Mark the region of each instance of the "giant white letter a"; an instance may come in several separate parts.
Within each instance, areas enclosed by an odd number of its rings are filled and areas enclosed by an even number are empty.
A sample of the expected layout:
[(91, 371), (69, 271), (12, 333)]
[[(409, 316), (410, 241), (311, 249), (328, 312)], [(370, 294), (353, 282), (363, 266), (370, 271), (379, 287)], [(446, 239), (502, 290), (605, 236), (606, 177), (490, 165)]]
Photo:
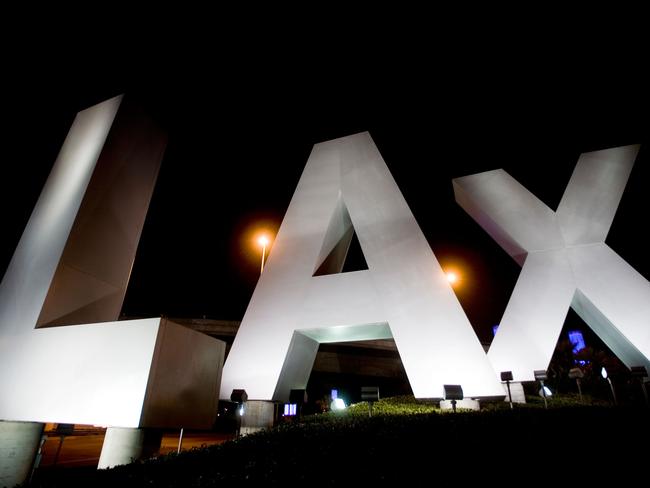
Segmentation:
[[(286, 400), (291, 388), (305, 388), (319, 343), (394, 338), (415, 397), (442, 398), (444, 384), (461, 384), (466, 397), (503, 396), (503, 390), (473, 330), (427, 242), (369, 134), (363, 133), (315, 145), (275, 241), (272, 253), (256, 288), (224, 367), (220, 397), (228, 399), (233, 388), (242, 388), (255, 400)], [(369, 270), (340, 273), (354, 229), (357, 233)]]

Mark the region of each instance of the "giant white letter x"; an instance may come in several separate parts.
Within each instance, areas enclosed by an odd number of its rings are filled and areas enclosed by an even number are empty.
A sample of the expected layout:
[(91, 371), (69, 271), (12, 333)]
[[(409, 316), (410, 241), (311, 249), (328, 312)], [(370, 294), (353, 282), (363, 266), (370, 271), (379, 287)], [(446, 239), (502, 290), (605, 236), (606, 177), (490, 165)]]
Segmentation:
[(523, 268), (488, 355), (496, 371), (512, 370), (515, 380), (533, 380), (533, 370), (547, 369), (570, 305), (628, 367), (643, 365), (650, 370), (650, 283), (604, 243), (640, 146), (625, 146), (582, 154), (556, 212), (551, 210), (502, 169), (459, 178), (453, 181), (456, 200)]

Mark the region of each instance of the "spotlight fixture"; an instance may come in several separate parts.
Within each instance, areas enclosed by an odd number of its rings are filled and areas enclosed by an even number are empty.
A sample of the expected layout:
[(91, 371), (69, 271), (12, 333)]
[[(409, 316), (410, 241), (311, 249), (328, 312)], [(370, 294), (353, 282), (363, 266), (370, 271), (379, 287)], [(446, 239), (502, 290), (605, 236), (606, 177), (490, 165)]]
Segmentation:
[(456, 412), (456, 406), (457, 400), (461, 400), (464, 398), (463, 391), (461, 385), (443, 385), (444, 393), (446, 400), (451, 400), (453, 412)]

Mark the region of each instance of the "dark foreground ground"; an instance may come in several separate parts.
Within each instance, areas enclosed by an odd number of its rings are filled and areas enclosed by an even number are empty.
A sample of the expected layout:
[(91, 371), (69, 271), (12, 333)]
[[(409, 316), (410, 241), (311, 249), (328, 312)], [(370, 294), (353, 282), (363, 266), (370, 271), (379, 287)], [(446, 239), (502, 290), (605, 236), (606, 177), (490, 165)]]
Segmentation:
[(148, 461), (99, 472), (92, 468), (65, 469), (42, 473), (32, 486), (47, 487), (197, 487), (251, 485), (290, 483), (294, 486), (347, 486), (351, 483), (396, 482), (417, 481), (416, 485), (450, 483), (465, 485), (469, 482), (515, 484), (604, 482), (612, 477), (616, 484), (642, 478), (647, 481), (648, 443), (650, 436), (650, 410), (646, 408), (574, 407), (546, 409), (537, 408), (499, 409), (477, 413), (440, 414), (436, 412), (407, 414), (378, 413), (371, 418), (358, 414), (314, 416), (299, 424), (291, 424), (219, 445), (161, 457)]

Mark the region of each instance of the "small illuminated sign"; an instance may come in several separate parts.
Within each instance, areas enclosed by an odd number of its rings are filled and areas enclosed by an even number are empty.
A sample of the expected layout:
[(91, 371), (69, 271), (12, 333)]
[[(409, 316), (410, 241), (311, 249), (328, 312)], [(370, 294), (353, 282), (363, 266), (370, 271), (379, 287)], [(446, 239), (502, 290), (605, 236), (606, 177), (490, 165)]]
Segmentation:
[(297, 415), (297, 404), (285, 404), (284, 407), (284, 411), (283, 415), (286, 416), (293, 416)]

